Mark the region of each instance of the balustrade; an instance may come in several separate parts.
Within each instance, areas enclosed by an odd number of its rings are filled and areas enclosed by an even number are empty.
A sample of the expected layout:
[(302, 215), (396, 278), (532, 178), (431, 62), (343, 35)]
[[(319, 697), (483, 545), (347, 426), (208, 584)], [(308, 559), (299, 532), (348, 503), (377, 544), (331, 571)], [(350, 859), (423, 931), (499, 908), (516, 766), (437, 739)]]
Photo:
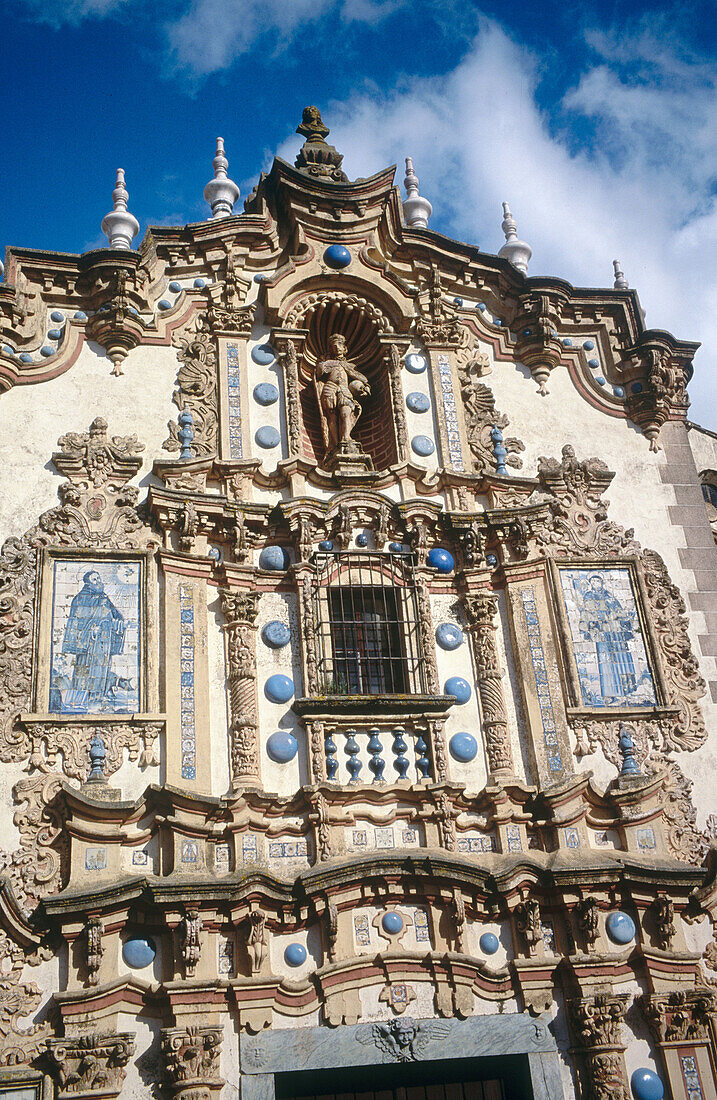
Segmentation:
[(325, 729), (324, 745), (326, 776), (329, 781), (342, 784), (363, 783), (390, 783), (406, 779), (411, 783), (431, 781), (435, 778), (429, 745), (428, 729), (414, 728), (404, 724), (381, 728), (376, 726)]

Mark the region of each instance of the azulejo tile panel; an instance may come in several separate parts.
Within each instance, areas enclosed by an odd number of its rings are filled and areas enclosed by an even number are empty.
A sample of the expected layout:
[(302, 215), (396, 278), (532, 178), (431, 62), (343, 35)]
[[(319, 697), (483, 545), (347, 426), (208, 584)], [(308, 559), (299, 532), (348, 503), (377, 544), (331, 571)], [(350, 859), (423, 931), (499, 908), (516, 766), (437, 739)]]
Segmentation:
[(655, 705), (656, 697), (630, 571), (626, 566), (588, 569), (561, 568), (559, 572), (583, 702), (586, 707), (642, 707)]
[(230, 458), (235, 459), (243, 457), (242, 431), (241, 380), (239, 361), (239, 350), (237, 344), (229, 343), (226, 348), (227, 366), (229, 438)]
[(450, 464), (454, 470), (464, 472), (464, 467), (461, 443), (457, 417), (456, 404), (450, 363), (448, 357), (444, 355), (438, 355), (438, 367), (448, 442)]
[(704, 1100), (704, 1094), (702, 1086), (702, 1082), (696, 1058), (693, 1054), (681, 1054), (680, 1061), (683, 1078), (688, 1100)]
[(562, 771), (563, 765), (558, 740), (548, 676), (534, 591), (533, 587), (527, 587), (521, 590), (521, 596), (540, 711), (549, 771)]
[(82, 714), (136, 713), (140, 708), (139, 688), (141, 668), (141, 563), (137, 561), (97, 560), (82, 558), (53, 560), (51, 664), (49, 710), (53, 713)]
[(196, 780), (196, 729), (195, 706), (195, 627), (193, 587), (181, 582), (179, 586), (180, 610), (180, 676), (181, 774), (183, 779)]

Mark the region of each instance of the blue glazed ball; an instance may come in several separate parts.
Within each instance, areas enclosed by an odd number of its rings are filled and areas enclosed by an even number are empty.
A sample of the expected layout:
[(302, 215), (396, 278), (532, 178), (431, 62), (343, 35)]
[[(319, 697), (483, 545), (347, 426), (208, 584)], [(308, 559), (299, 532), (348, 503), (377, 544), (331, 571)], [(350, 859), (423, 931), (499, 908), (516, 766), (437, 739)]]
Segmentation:
[(334, 269), (342, 269), (347, 267), (351, 262), (351, 254), (346, 246), (335, 244), (327, 247), (323, 254), (324, 262), (330, 267)]
[(426, 368), (426, 361), (424, 357), (417, 353), (410, 353), (405, 358), (405, 365), (409, 373), (418, 374), (423, 372)]
[(288, 625), (278, 620), (274, 620), (266, 623), (262, 630), (262, 638), (265, 644), (274, 649), (278, 649), (282, 648), (289, 643), (291, 635)]
[(263, 569), (275, 571), (283, 571), (288, 567), (289, 561), (289, 556), (283, 547), (275, 545), (265, 547), (261, 552), (259, 558), (259, 567)]
[(269, 758), (273, 761), (279, 763), (287, 763), (294, 759), (298, 750), (298, 743), (296, 739), (290, 732), (281, 730), (274, 733), (268, 738), (266, 747)]
[(280, 433), (275, 427), (268, 425), (264, 425), (258, 429), (255, 435), (255, 440), (259, 446), (265, 449), (271, 449), (277, 446), (280, 441)]
[(161, 311), (165, 311), (172, 308), (172, 304), (166, 299), (161, 299), (158, 303), (158, 309)]
[(253, 391), (253, 396), (256, 402), (263, 406), (269, 406), (278, 401), (279, 396), (279, 392), (276, 386), (271, 383), (261, 383), (256, 385)]
[(368, 544), (368, 534), (361, 532), (356, 537), (356, 544), (360, 547), (366, 547)]
[(151, 964), (156, 955), (156, 946), (153, 940), (150, 938), (135, 937), (127, 940), (124, 944), (122, 950), (123, 959), (127, 965), (134, 969), (141, 969)]
[(636, 1100), (661, 1100), (664, 1096), (664, 1087), (662, 1081), (652, 1070), (645, 1068), (641, 1068), (634, 1071), (631, 1077), (631, 1089)]
[(633, 393), (637, 393), (642, 392), (643, 388), (642, 384), (640, 382), (636, 382), (632, 384), (631, 389)]
[(50, 315), (50, 319), (55, 323), (60, 323), (64, 321), (64, 314), (60, 311), (52, 311)]
[(21, 362), (28, 363), (32, 363), (33, 361), (32, 354), (25, 352), (21, 353), (19, 357)]
[(464, 635), (462, 630), (456, 625), (452, 623), (441, 623), (436, 630), (436, 639), (440, 647), (445, 650), (452, 651), (460, 647), (464, 640)]
[(470, 733), (456, 733), (450, 738), (449, 745), (449, 749), (452, 757), (458, 762), (467, 763), (471, 761), (476, 757), (478, 748), (476, 739)]
[(573, 342), (571, 338), (563, 338), (561, 342), (564, 346), (569, 347), (573, 346)]
[(381, 919), (381, 924), (384, 931), (390, 935), (398, 934), (404, 928), (404, 922), (402, 916), (398, 913), (394, 911), (389, 911), (384, 914)]
[(425, 394), (418, 392), (410, 392), (406, 398), (406, 404), (409, 410), (415, 413), (425, 413), (430, 407), (430, 403), (429, 399)]
[(54, 328), (48, 331), (48, 338), (58, 341), (62, 339), (64, 329)]
[(206, 285), (206, 281), (201, 278), (195, 278), (194, 283), (193, 281), (193, 286), (198, 289), (202, 289)]
[(452, 554), (443, 548), (435, 547), (428, 552), (427, 559), (428, 564), (440, 573), (447, 574), (453, 571), (455, 564)]
[(4, 354), (11, 356), (15, 354), (15, 350), (11, 346), (7, 345), (3, 345), (2, 350)]
[(417, 435), (411, 439), (411, 446), (414, 453), (422, 457), (426, 457), (432, 454), (435, 450), (435, 446), (432, 440), (428, 437), (424, 435)]
[(609, 914), (606, 921), (606, 930), (608, 935), (613, 942), (617, 944), (624, 945), (629, 943), (634, 939), (636, 930), (634, 921), (628, 914), (621, 911), (614, 911)]
[(44, 357), (49, 357), (54, 355), (56, 350), (53, 346), (45, 345), (40, 348), (40, 354)]
[(87, 314), (83, 311), (76, 311), (74, 315), (74, 319), (79, 321), (83, 321), (87, 320)]
[(456, 307), (460, 308), (464, 305), (463, 300), (461, 297), (456, 297), (453, 299), (453, 303)]
[(288, 966), (295, 968), (300, 966), (307, 960), (307, 950), (302, 944), (294, 943), (287, 946), (284, 953), (284, 959)]
[(583, 342), (584, 349), (588, 350), (592, 350), (596, 347), (594, 341), (588, 339)]
[(403, 544), (395, 542), (391, 542), (389, 545), (389, 551), (393, 553), (403, 553)]
[(484, 932), (479, 939), (479, 945), (482, 952), (487, 955), (493, 955), (498, 951), (499, 945), (499, 939), (493, 932)]
[(174, 280), (169, 283), (168, 288), (171, 292), (175, 293), (179, 293), (182, 289), (181, 283), (175, 280)]
[(624, 397), (624, 388), (619, 386), (613, 386), (613, 392), (615, 396), (620, 398)]
[(588, 359), (588, 366), (593, 369), (597, 369), (600, 365), (599, 360), (595, 358)]
[(482, 312), (484, 312), (487, 310), (487, 306), (484, 302), (481, 302), (477, 303), (476, 309)]
[(596, 376), (596, 379), (595, 379), (598, 384), (602, 386), (606, 385), (606, 381), (604, 377), (600, 376)]
[(262, 344), (254, 347), (251, 352), (251, 357), (254, 362), (260, 365), (269, 365), (273, 363), (276, 357), (273, 348), (268, 344)]
[(468, 682), (464, 679), (460, 677), (451, 677), (444, 683), (444, 694), (453, 696), (458, 704), (466, 704), (470, 699), (472, 694), (472, 690)]
[(267, 698), (271, 701), (277, 703), (285, 703), (294, 695), (294, 683), (288, 676), (281, 674), (274, 674), (267, 679), (264, 687), (264, 691)]
[(319, 550), (326, 552), (330, 552), (334, 549), (332, 540), (324, 540), (319, 543)]

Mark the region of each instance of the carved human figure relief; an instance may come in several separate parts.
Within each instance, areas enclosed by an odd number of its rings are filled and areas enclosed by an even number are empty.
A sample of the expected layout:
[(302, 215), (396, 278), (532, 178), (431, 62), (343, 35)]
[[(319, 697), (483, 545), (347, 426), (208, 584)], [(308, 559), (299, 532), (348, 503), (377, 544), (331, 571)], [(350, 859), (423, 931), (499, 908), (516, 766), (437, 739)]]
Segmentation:
[(354, 453), (362, 448), (352, 439), (352, 432), (362, 412), (361, 400), (370, 395), (368, 379), (347, 358), (347, 348), (344, 336), (336, 332), (329, 339), (329, 354), (318, 361), (315, 372), (315, 385), (320, 415), (326, 459), (339, 450), (349, 453)]

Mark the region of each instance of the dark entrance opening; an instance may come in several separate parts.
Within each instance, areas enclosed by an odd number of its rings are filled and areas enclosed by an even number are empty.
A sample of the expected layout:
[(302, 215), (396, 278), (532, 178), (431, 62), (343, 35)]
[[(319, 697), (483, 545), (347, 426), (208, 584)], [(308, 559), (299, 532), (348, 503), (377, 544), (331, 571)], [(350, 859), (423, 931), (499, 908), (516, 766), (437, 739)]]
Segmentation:
[(277, 1074), (275, 1080), (276, 1100), (533, 1100), (527, 1056), (520, 1055), (443, 1061), (395, 1063)]

